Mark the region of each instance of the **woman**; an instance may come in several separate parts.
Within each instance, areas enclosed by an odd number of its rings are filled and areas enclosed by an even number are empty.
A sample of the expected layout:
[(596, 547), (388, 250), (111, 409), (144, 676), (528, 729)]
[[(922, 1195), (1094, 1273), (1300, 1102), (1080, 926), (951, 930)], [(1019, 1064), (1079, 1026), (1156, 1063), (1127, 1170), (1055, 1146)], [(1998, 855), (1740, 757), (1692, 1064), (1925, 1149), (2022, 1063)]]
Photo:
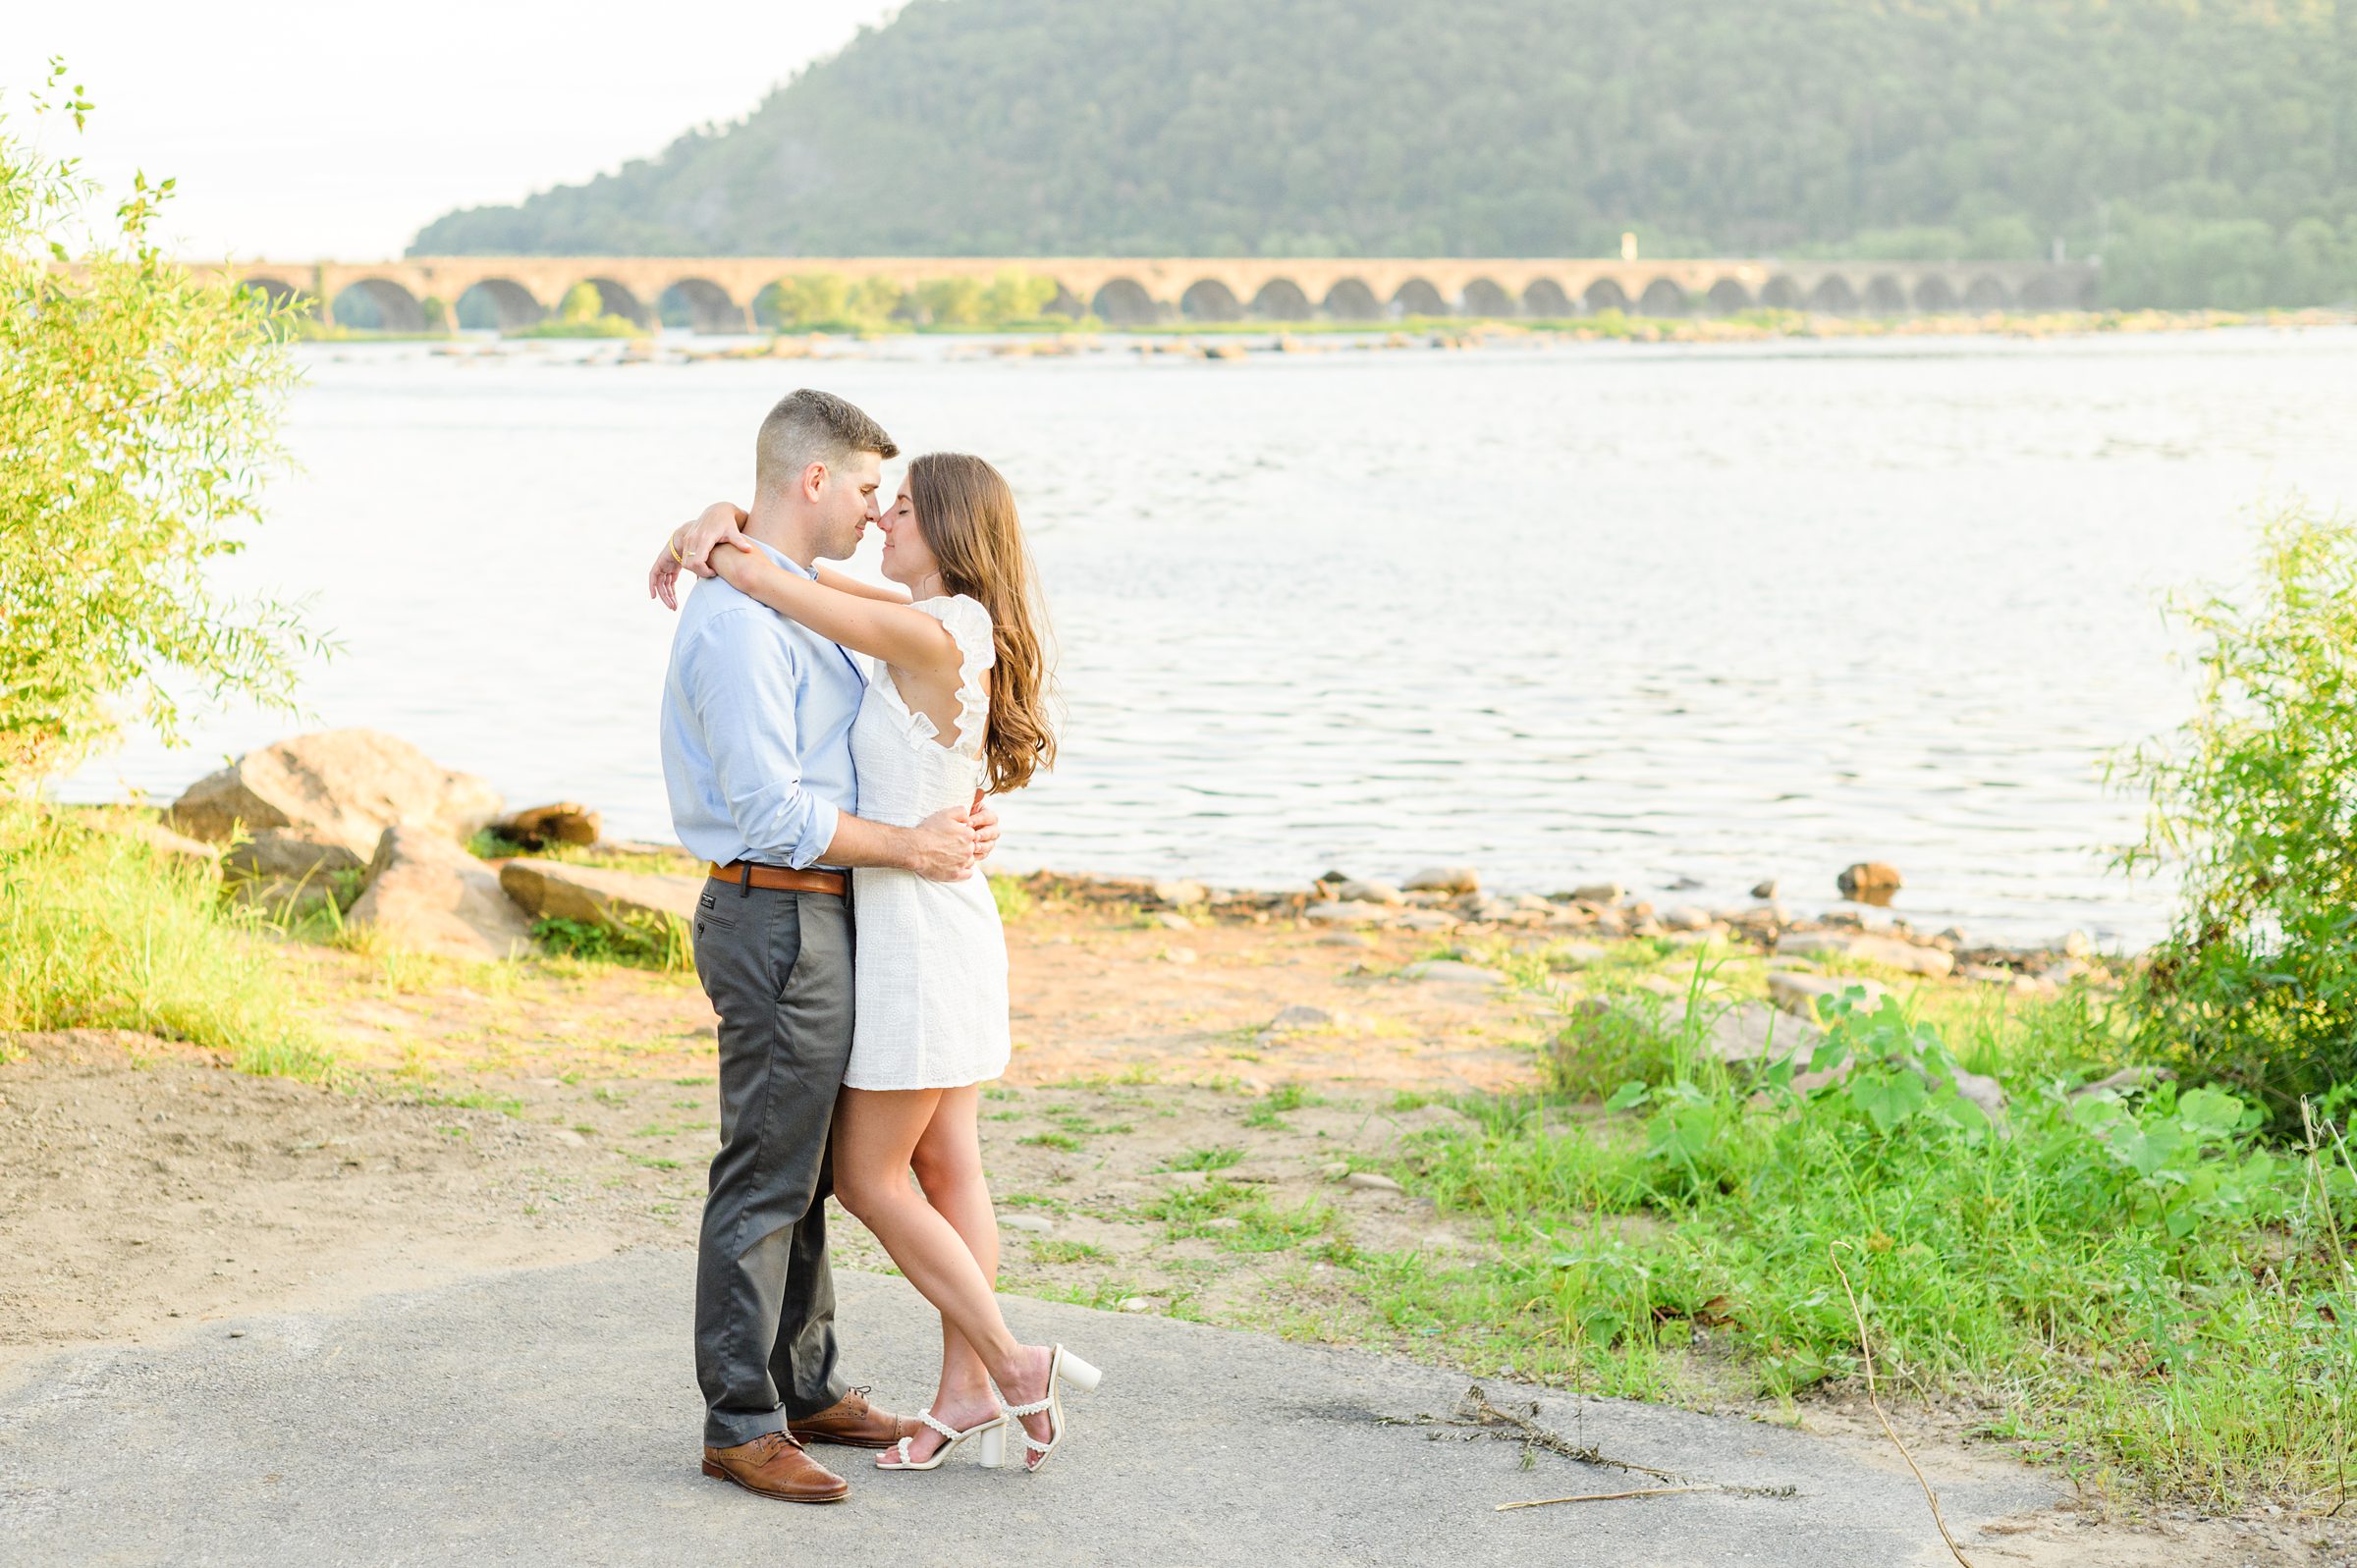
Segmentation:
[[(1043, 1464), (1065, 1435), (1059, 1385), (1093, 1388), (1100, 1374), (1060, 1346), (1022, 1346), (1006, 1326), (993, 1292), (999, 1253), (997, 1225), (979, 1156), (979, 1085), (1003, 1072), (1010, 1056), (1005, 938), (986, 878), (939, 884), (905, 871), (855, 869), (856, 935), (854, 1041), (832, 1131), (835, 1193), (944, 1318), (941, 1379), (920, 1433), (878, 1456), (879, 1469), (936, 1469), (956, 1444), (978, 1434), (984, 1465), (1002, 1464), (1010, 1417), (1020, 1421), (1028, 1470)], [(744, 514), (725, 503), (711, 508), (671, 542), (673, 561), (703, 565), (743, 592), (826, 637), (880, 662), (850, 732), (862, 817), (910, 826), (941, 810), (1022, 785), (1055, 756), (1033, 574), (1011, 489), (991, 464), (968, 455), (935, 454), (915, 459), (883, 523), (882, 571), (898, 588), (875, 588), (822, 568), (815, 582), (778, 567), (737, 532)]]

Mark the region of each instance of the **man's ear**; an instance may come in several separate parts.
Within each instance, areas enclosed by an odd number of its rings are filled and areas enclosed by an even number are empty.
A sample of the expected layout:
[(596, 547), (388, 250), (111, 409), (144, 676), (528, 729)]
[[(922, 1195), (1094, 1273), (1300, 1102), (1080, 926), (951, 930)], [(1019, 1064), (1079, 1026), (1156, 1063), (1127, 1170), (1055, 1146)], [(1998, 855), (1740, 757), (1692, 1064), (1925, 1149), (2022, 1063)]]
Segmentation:
[(827, 465), (815, 461), (807, 464), (801, 475), (801, 488), (805, 501), (815, 503), (823, 491), (828, 475)]

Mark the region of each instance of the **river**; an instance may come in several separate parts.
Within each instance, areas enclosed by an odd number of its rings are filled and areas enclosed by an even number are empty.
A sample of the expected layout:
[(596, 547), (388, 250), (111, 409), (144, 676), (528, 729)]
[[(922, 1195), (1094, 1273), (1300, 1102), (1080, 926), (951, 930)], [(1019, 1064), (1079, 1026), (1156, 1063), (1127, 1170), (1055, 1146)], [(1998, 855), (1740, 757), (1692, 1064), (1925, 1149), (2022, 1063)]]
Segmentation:
[[(2357, 328), (2047, 339), (1890, 338), (1721, 346), (1585, 345), (1254, 355), (1231, 362), (1137, 354), (1124, 339), (1072, 357), (998, 357), (974, 340), (906, 338), (835, 348), (824, 360), (621, 364), (611, 344), (447, 355), (416, 345), (309, 345), (287, 434), (301, 470), (275, 488), (270, 521), (224, 580), (305, 595), (345, 648), (304, 682), (307, 724), (377, 726), (497, 783), (515, 803), (573, 797), (602, 808), (617, 836), (669, 837), (652, 733), (672, 617), (644, 597), (642, 571), (665, 529), (712, 499), (746, 495), (752, 431), (773, 398), (804, 382), (847, 395), (880, 418), (907, 451), (970, 449), (1000, 464), (1021, 499), (1058, 629), (1069, 717), (1057, 774), (1005, 805), (1009, 867), (1189, 875), (1233, 885), (1295, 886), (1328, 869), (1394, 878), (1430, 862), (1473, 862), (1495, 889), (1543, 892), (1609, 878), (1668, 901), (1737, 902), (1764, 877), (1803, 909), (1833, 903), (1835, 872), (1861, 857), (1898, 864), (1908, 919), (1997, 940), (2042, 940), (2073, 928), (2134, 946), (2164, 929), (2169, 890), (2110, 874), (2107, 850), (2134, 833), (2140, 807), (2098, 782), (2105, 753), (2179, 720), (2193, 692), (2157, 607), (2166, 589), (2242, 570), (2256, 508), (2272, 495), (2357, 506)], [(289, 730), (286, 720), (240, 710), (203, 719), (177, 752), (138, 734), (66, 783), (64, 797), (169, 796), (227, 755)]]

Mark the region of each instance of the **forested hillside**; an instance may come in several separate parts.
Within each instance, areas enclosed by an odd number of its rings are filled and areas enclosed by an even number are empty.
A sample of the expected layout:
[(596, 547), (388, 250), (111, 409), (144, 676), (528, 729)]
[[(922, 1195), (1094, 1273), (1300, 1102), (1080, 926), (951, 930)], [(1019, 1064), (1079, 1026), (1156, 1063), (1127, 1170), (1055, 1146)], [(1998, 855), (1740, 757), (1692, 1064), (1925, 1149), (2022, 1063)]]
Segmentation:
[(419, 233), (413, 252), (1598, 254), (1634, 229), (1649, 252), (2015, 257), (2101, 254), (2115, 303), (2290, 305), (2357, 297), (2357, 0), (913, 0), (899, 17), (775, 91), (751, 116), (586, 184), (443, 217)]

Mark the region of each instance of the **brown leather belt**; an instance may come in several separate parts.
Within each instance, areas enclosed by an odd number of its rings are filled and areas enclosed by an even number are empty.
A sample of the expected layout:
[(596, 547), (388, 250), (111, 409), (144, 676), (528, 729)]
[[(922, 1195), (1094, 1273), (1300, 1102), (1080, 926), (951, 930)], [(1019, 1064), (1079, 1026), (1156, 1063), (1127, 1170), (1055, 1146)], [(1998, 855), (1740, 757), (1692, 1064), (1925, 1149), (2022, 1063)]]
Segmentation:
[(733, 861), (729, 865), (712, 864), (707, 867), (711, 877), (732, 884), (765, 890), (819, 892), (845, 896), (849, 892), (848, 878), (844, 873), (820, 870), (801, 870)]

